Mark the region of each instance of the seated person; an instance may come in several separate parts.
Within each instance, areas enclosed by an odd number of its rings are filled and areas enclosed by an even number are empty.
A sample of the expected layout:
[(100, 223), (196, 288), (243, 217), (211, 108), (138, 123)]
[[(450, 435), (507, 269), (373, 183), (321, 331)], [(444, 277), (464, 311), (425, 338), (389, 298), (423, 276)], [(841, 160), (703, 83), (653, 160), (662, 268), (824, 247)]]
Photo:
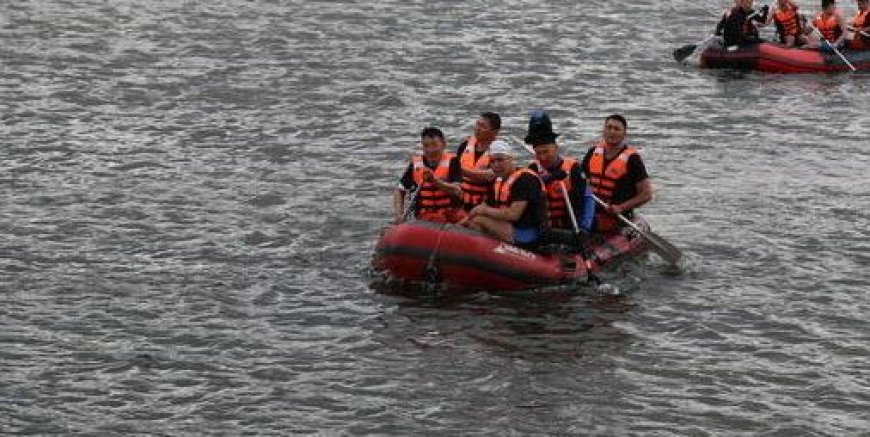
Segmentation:
[(757, 24), (763, 25), (767, 20), (768, 7), (764, 6), (760, 11), (756, 12), (752, 7), (753, 0), (735, 0), (735, 6), (725, 12), (716, 29), (715, 34), (723, 37), (725, 47), (737, 46), (748, 44), (761, 42), (758, 33)]
[[(559, 134), (554, 133), (548, 113), (540, 110), (532, 111), (529, 123), (528, 133), (523, 142), (532, 146), (537, 159), (528, 167), (538, 175), (544, 183), (547, 200), (547, 220), (549, 231), (546, 236), (547, 242), (565, 245), (571, 247), (586, 240), (577, 240), (583, 238), (591, 231), (596, 206), (589, 186), (588, 186), (577, 159), (563, 156), (559, 152), (559, 145), (555, 142)], [(567, 202), (564, 193), (569, 193)]]
[(852, 20), (852, 29), (853, 33), (852, 38), (847, 41), (847, 48), (855, 50), (866, 50), (870, 49), (870, 0), (856, 0), (858, 11)]
[(772, 23), (774, 24), (781, 43), (787, 47), (799, 47), (805, 45), (807, 41), (803, 29), (805, 20), (798, 11), (798, 6), (791, 0), (777, 0), (773, 13), (769, 15), (765, 25)]
[[(814, 34), (808, 36), (808, 40), (807, 47), (814, 48), (819, 48), (823, 50), (832, 50), (832, 47), (837, 48), (842, 47), (848, 34), (845, 20), (837, 8), (835, 0), (821, 0), (822, 12), (813, 20), (808, 30)], [(814, 28), (819, 32), (812, 32)]]
[[(446, 142), (440, 129), (430, 127), (422, 130), (421, 139), (422, 155), (414, 155), (400, 181), (400, 186), (394, 191), (393, 202), (394, 223), (398, 224), (406, 220), (413, 207), (414, 216), (418, 219), (446, 223), (454, 223), (464, 218), (464, 213), (459, 205), (461, 170), (459, 161), (453, 153), (445, 152)], [(409, 205), (405, 205), (405, 197), (408, 192), (415, 192), (416, 195)]]
[(490, 165), (496, 177), (488, 193), (486, 203), (475, 206), (459, 224), (484, 232), (505, 242), (531, 248), (538, 243), (545, 223), (544, 187), (537, 175), (529, 169), (517, 167), (511, 146), (501, 140), (496, 140), (490, 146)]

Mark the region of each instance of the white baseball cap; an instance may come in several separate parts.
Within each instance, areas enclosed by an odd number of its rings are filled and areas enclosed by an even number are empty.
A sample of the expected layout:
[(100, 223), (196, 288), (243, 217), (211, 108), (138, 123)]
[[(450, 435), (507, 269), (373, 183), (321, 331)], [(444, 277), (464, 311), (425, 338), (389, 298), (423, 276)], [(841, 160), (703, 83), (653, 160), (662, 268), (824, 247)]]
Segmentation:
[(494, 155), (498, 154), (505, 155), (513, 157), (513, 149), (510, 144), (502, 140), (497, 139), (491, 143), (489, 147), (489, 151), (490, 155)]

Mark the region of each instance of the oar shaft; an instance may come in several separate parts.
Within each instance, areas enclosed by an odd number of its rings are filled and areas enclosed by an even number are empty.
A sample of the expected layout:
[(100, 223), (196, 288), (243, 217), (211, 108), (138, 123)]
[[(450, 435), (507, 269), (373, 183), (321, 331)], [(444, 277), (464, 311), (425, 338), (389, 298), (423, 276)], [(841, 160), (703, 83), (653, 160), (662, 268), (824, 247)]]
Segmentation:
[(854, 72), (856, 69), (834, 45), (826, 39), (816, 27), (812, 24), (808, 24), (808, 25), (822, 42), (829, 46), (850, 69)]

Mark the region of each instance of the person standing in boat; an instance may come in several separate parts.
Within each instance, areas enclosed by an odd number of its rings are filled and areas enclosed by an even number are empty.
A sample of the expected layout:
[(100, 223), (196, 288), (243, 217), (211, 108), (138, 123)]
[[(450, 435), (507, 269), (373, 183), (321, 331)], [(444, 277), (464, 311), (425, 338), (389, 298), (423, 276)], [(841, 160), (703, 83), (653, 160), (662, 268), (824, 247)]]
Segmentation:
[(496, 140), (490, 146), (490, 162), (495, 178), (488, 192), (486, 202), (472, 208), (465, 219), (458, 224), (481, 231), (505, 242), (530, 247), (538, 243), (545, 225), (545, 197), (543, 184), (539, 177), (529, 169), (517, 166), (511, 146), (503, 140)]
[(604, 205), (597, 205), (594, 228), (597, 233), (609, 233), (619, 230), (623, 225), (615, 215), (620, 214), (631, 220), (633, 216), (633, 210), (648, 203), (653, 198), (653, 187), (642, 159), (635, 147), (626, 144), (627, 121), (622, 115), (612, 114), (605, 119), (602, 139), (588, 150), (582, 161), (581, 166), (591, 185), (593, 193), (601, 200)]
[(715, 30), (715, 34), (723, 37), (724, 43), (724, 47), (738, 46), (761, 42), (757, 27), (758, 23), (762, 25), (767, 21), (767, 15), (769, 7), (766, 5), (756, 12), (753, 8), (753, 0), (735, 0), (735, 5), (724, 13)]
[[(550, 229), (562, 229), (574, 231), (570, 214), (573, 209), (580, 232), (591, 233), (595, 209), (595, 204), (577, 159), (562, 156), (559, 152), (559, 147), (555, 140), (559, 134), (554, 133), (551, 120), (547, 113), (537, 109), (531, 113), (528, 130), (524, 142), (532, 146), (537, 160), (529, 165), (530, 169), (539, 175), (545, 186), (547, 198), (548, 224)], [(568, 194), (572, 209), (570, 211), (562, 190), (563, 185)]]
[(830, 46), (837, 48), (841, 48), (845, 42), (848, 32), (846, 21), (836, 6), (835, 0), (821, 0), (822, 11), (817, 17), (812, 20), (812, 24), (819, 32), (824, 40), (820, 39), (817, 35), (813, 34), (809, 35), (807, 46), (811, 48), (819, 48), (823, 50), (831, 50)]
[(799, 11), (799, 7), (791, 0), (777, 0), (777, 1), (772, 13), (767, 18), (765, 25), (774, 24), (781, 43), (787, 47), (799, 47), (805, 45), (807, 41), (804, 35), (804, 20)]
[(852, 21), (852, 29), (853, 33), (852, 38), (848, 40), (847, 47), (854, 50), (866, 50), (870, 49), (870, 0), (856, 0), (858, 10)]
[(490, 145), (497, 137), (501, 127), (501, 120), (499, 114), (492, 112), (483, 112), (476, 121), (474, 127), (474, 134), (461, 143), (458, 148), (456, 154), (459, 158), (461, 166), (461, 198), (464, 209), (468, 211), (485, 200), (488, 189), (494, 178), (493, 172), (490, 168), (490, 158), (489, 149)]
[[(445, 151), (446, 143), (443, 133), (439, 128), (428, 127), (420, 131), (422, 154), (413, 156), (400, 181), (400, 185), (393, 193), (393, 208), (394, 222), (398, 224), (404, 221), (406, 208), (414, 208), (414, 216), (418, 219), (446, 223), (455, 223), (464, 217), (464, 212), (459, 206), (461, 170), (458, 158), (451, 153)], [(415, 198), (411, 200), (415, 205), (405, 205), (405, 198), (408, 192), (416, 192)]]

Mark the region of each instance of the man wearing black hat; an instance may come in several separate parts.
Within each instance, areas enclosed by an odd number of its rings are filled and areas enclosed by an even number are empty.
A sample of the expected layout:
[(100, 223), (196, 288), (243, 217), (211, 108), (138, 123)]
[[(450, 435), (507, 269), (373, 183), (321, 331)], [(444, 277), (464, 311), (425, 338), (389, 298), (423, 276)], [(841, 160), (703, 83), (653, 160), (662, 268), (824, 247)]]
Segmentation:
[[(540, 110), (532, 111), (529, 123), (528, 133), (523, 142), (533, 147), (537, 160), (528, 167), (538, 174), (544, 182), (547, 196), (548, 220), (550, 229), (563, 229), (575, 231), (572, 222), (576, 222), (579, 231), (587, 233), (591, 231), (595, 208), (595, 204), (585, 180), (579, 163), (576, 159), (560, 156), (556, 139), (559, 134), (554, 133), (551, 121), (547, 113)], [(564, 192), (567, 192), (571, 205), (570, 210), (565, 198)], [(570, 217), (573, 210), (574, 218)]]

